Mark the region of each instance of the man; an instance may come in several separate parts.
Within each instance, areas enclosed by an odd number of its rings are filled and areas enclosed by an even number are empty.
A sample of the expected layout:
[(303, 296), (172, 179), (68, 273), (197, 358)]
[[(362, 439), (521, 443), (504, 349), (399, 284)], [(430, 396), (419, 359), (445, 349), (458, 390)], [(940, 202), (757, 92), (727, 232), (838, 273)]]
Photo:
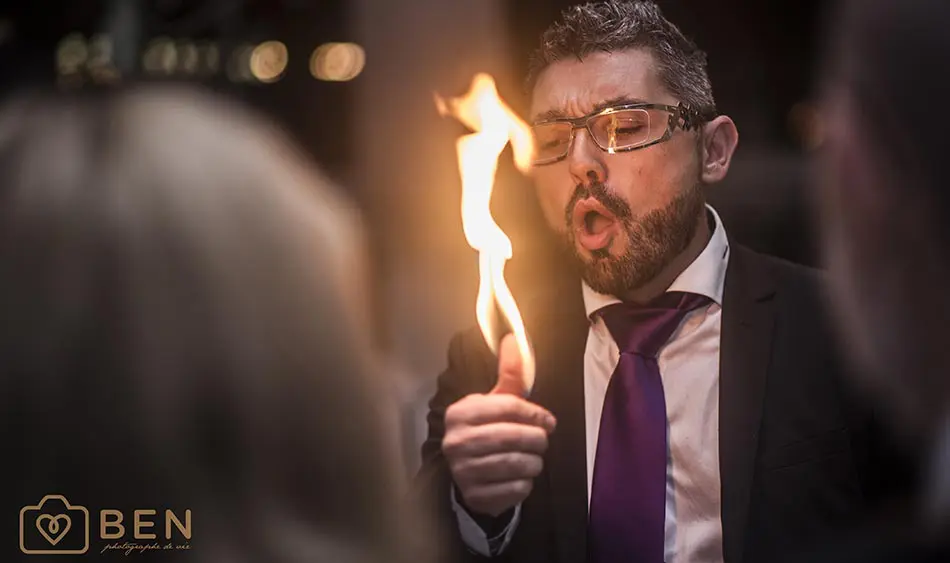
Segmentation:
[(950, 322), (950, 300), (943, 285), (950, 276), (950, 192), (946, 172), (946, 132), (950, 126), (950, 113), (935, 110), (930, 101), (950, 99), (950, 80), (945, 72), (950, 60), (950, 4), (942, 0), (863, 0), (847, 2), (835, 25), (837, 43), (824, 90), (828, 132), (821, 161), (824, 174), (817, 193), (822, 219), (825, 260), (829, 266), (838, 322), (868, 393), (889, 408), (890, 420), (904, 438), (904, 442), (922, 454), (926, 469), (916, 509), (913, 514), (889, 514), (884, 528), (865, 533), (839, 550), (838, 561), (950, 561), (950, 355), (947, 351), (947, 327)]
[(756, 254), (732, 242), (714, 209), (705, 205), (704, 188), (725, 178), (739, 137), (734, 122), (716, 111), (703, 53), (666, 19), (654, 3), (612, 1), (574, 7), (543, 35), (529, 82), (537, 152), (533, 175), (544, 216), (576, 261), (581, 279), (543, 280), (534, 293), (520, 298), (537, 359), (537, 384), (526, 399), (519, 385), (520, 363), (510, 337), (502, 342), (500, 358), (494, 358), (475, 329), (454, 338), (449, 351), (449, 366), (432, 401), (422, 475), (450, 531), (449, 539), (465, 557), (500, 557), (513, 561), (695, 563), (771, 561), (827, 533), (862, 507), (871, 485), (867, 425), (842, 388), (823, 312), (819, 276), (808, 269)]

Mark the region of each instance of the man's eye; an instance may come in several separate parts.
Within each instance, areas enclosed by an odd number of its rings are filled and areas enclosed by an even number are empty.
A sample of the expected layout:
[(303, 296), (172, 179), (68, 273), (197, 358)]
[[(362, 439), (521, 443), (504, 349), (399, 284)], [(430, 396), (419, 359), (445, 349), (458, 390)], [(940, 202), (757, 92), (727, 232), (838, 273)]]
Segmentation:
[(642, 134), (646, 126), (642, 124), (633, 124), (616, 128), (615, 132), (618, 136)]
[(543, 149), (550, 149), (560, 147), (567, 143), (567, 138), (559, 138), (557, 139), (552, 139), (544, 141), (539, 145)]
[(617, 118), (610, 121), (608, 128), (609, 132), (619, 135), (626, 135), (641, 132), (648, 127), (648, 122), (644, 119), (624, 117), (625, 118)]

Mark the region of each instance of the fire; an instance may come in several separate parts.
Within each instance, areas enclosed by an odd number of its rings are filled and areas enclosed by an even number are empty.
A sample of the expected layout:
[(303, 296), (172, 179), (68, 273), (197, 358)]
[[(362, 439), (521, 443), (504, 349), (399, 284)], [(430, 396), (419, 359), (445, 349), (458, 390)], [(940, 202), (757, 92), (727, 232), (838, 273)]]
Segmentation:
[(511, 142), (516, 166), (524, 173), (529, 169), (532, 158), (533, 145), (530, 128), (500, 99), (492, 76), (478, 73), (474, 78), (468, 93), (459, 98), (445, 100), (435, 97), (441, 115), (451, 115), (476, 132), (459, 138), (457, 146), (462, 184), (462, 214), (464, 234), (470, 246), (479, 252), (479, 287), (476, 303), (476, 316), (482, 333), (491, 350), (497, 354), (501, 328), (493, 311), (495, 303), (514, 334), (522, 360), (525, 389), (530, 392), (533, 386), (535, 373), (534, 357), (520, 312), (504, 278), (505, 263), (512, 257), (512, 243), (491, 215), (490, 204), (499, 156), (507, 144)]

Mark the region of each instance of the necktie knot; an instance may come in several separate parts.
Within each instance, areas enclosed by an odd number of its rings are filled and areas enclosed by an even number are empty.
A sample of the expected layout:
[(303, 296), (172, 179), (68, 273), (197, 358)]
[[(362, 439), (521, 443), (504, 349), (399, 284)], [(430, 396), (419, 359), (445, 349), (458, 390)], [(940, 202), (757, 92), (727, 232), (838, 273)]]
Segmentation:
[(627, 303), (621, 303), (610, 305), (598, 311), (622, 353), (634, 353), (644, 357), (655, 358), (661, 348), (669, 339), (687, 313), (709, 303), (709, 298), (698, 294), (682, 292), (668, 292), (643, 305)]

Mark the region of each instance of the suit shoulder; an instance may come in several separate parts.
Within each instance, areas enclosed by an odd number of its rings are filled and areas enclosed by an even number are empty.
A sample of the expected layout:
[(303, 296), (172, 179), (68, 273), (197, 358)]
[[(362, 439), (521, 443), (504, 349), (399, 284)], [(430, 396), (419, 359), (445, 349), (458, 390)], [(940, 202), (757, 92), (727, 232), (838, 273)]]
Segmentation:
[(756, 268), (761, 268), (769, 273), (780, 287), (822, 293), (827, 283), (827, 275), (823, 270), (789, 261), (778, 257), (760, 253), (742, 245), (734, 245), (738, 257), (742, 260)]
[(771, 287), (776, 294), (776, 313), (785, 327), (796, 327), (792, 331), (796, 338), (817, 338), (823, 340), (833, 340), (833, 321), (831, 311), (831, 303), (826, 273), (821, 270), (756, 252), (744, 247), (739, 247), (737, 257), (743, 264), (743, 268), (759, 281), (759, 287)]

